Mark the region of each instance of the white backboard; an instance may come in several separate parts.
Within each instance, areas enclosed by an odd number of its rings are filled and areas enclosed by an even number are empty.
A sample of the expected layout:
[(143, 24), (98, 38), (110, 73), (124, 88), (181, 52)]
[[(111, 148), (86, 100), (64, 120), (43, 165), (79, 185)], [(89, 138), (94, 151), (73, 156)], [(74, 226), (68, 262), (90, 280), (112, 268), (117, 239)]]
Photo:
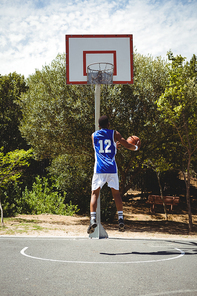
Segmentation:
[(93, 63), (97, 63), (101, 62), (110, 63), (114, 65), (113, 81), (114, 84), (133, 84), (133, 35), (126, 34), (124, 35), (66, 35), (66, 84), (87, 84), (87, 66)]

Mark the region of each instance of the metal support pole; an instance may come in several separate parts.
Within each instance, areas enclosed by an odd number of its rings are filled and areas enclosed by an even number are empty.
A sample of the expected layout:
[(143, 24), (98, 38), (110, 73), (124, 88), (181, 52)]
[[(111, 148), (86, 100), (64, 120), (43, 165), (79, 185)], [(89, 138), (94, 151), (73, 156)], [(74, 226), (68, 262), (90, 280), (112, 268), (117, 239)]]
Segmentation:
[(99, 126), (98, 121), (100, 117), (100, 84), (95, 84), (95, 131), (99, 130)]
[[(108, 238), (108, 234), (107, 233), (101, 224), (100, 211), (100, 193), (97, 201), (97, 205), (96, 216), (97, 226), (92, 234), (89, 235), (89, 237), (94, 238), (99, 238), (97, 239), (104, 238)], [(98, 119), (99, 121), (100, 115), (100, 84), (95, 84), (95, 130), (96, 132), (99, 128)]]

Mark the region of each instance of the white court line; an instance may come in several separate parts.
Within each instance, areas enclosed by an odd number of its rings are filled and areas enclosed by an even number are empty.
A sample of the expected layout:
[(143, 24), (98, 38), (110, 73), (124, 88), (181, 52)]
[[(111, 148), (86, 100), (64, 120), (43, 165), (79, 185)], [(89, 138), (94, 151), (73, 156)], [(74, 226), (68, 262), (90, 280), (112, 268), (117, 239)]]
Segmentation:
[(150, 263), (166, 261), (171, 260), (177, 259), (185, 255), (185, 252), (180, 249), (176, 248), (174, 249), (180, 252), (180, 255), (174, 257), (163, 259), (152, 260), (142, 261), (138, 261), (120, 262), (100, 262), (78, 261), (71, 261), (65, 260), (53, 259), (37, 257), (29, 255), (28, 256), (25, 252), (28, 248), (29, 247), (25, 247), (19, 252), (23, 255), (32, 259), (36, 259), (39, 260), (55, 262), (70, 263), (87, 264), (125, 264), (146, 263)]
[(192, 293), (197, 292), (196, 288), (195, 290), (190, 290), (186, 289), (188, 290), (179, 290), (171, 291), (163, 292), (155, 293), (140, 295), (143, 296), (157, 296), (162, 295), (160, 296), (165, 295), (171, 295), (176, 294), (177, 296), (177, 292), (179, 295), (179, 293), (183, 294), (182, 293), (186, 294), (184, 293)]

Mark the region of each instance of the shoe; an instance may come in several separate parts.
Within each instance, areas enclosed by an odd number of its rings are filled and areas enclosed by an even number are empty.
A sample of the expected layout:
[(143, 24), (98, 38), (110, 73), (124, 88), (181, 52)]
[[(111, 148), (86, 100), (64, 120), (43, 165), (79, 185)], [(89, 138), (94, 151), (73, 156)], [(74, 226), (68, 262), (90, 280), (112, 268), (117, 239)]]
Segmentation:
[(124, 220), (123, 219), (119, 219), (118, 221), (119, 225), (119, 230), (120, 232), (124, 232), (125, 230)]
[(95, 229), (97, 226), (96, 220), (94, 219), (92, 220), (90, 220), (90, 224), (87, 230), (88, 235), (89, 234), (93, 233)]

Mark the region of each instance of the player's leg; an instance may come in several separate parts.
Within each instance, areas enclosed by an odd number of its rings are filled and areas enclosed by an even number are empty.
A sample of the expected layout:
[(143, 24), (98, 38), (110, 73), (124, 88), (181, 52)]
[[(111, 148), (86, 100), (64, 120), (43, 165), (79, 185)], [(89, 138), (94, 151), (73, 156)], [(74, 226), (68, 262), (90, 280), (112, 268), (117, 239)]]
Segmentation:
[(97, 204), (97, 200), (99, 196), (100, 191), (100, 187), (95, 190), (92, 190), (90, 204), (90, 212), (96, 212)]
[(113, 197), (115, 202), (118, 213), (119, 230), (120, 231), (125, 231), (125, 227), (123, 217), (123, 205), (121, 196), (119, 190), (117, 190), (113, 188), (111, 188), (112, 194)]
[(100, 191), (100, 187), (95, 190), (92, 190), (90, 204), (90, 224), (87, 231), (88, 234), (93, 233), (95, 228), (96, 228), (97, 225), (96, 220), (96, 214), (97, 204), (97, 200), (99, 196)]
[(118, 211), (123, 211), (123, 207), (122, 200), (119, 190), (117, 190), (113, 188), (111, 188), (113, 198), (114, 198), (117, 210)]

